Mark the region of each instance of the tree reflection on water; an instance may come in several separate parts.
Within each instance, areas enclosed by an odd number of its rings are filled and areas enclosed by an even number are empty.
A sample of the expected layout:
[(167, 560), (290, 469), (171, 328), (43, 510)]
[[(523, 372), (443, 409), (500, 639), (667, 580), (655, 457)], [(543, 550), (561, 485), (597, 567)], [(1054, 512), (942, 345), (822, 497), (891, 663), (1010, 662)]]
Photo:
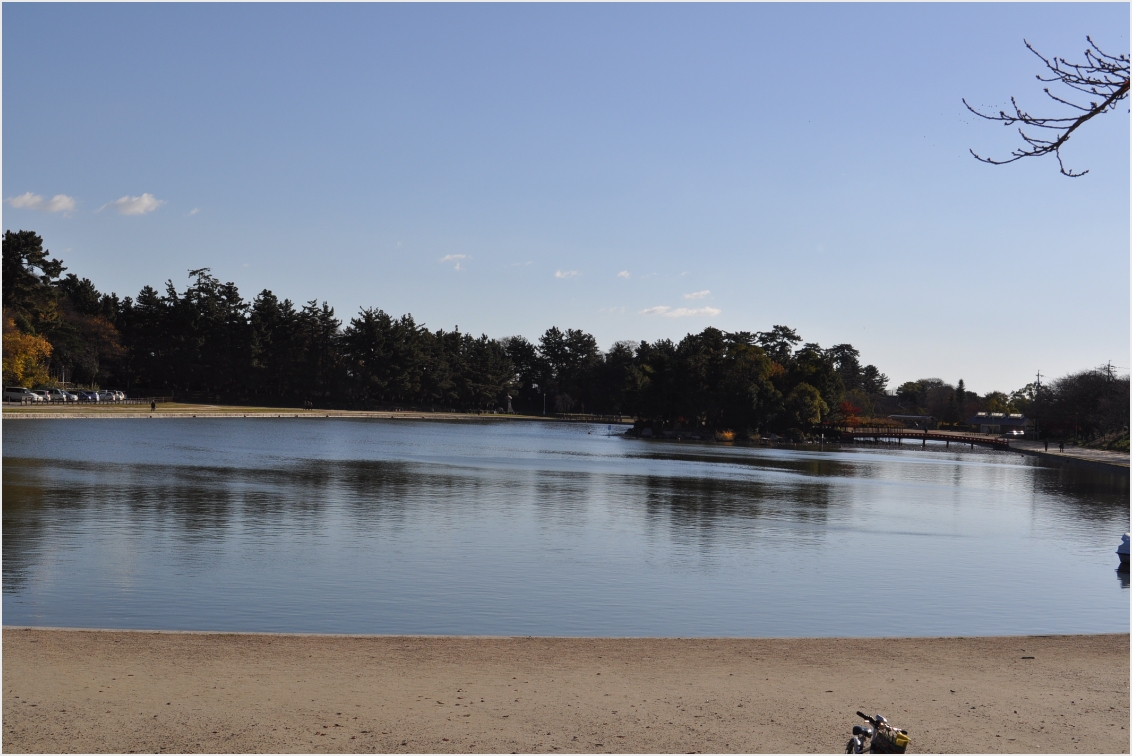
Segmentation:
[[(54, 431), (40, 427), (26, 439), (7, 425), (3, 485), (3, 585), (6, 619), (36, 624), (225, 627), (232, 629), (304, 629), (318, 631), (534, 632), (548, 634), (885, 634), (860, 611), (855, 586), (867, 585), (901, 598), (909, 613), (890, 632), (933, 634), (933, 628), (1004, 632), (1022, 622), (1038, 631), (1054, 606), (1065, 608), (1057, 628), (1127, 629), (1127, 595), (1103, 598), (1128, 581), (1075, 584), (1108, 558), (1128, 524), (1128, 477), (1089, 470), (1039, 468), (1029, 458), (914, 449), (787, 450), (598, 439), (553, 425), (539, 437), (527, 429), (362, 425), (323, 426), (307, 458), (301, 440), (256, 431), (253, 445), (237, 430), (230, 452), (210, 454), (200, 438), (190, 454), (166, 452), (159, 434), (115, 448), (118, 459), (91, 459), (92, 438), (80, 438), (49, 461), (30, 453)], [(1094, 589), (1104, 602), (1124, 601), (1123, 619), (1109, 621), (1099, 611)], [(325, 599), (338, 614), (299, 606)]]

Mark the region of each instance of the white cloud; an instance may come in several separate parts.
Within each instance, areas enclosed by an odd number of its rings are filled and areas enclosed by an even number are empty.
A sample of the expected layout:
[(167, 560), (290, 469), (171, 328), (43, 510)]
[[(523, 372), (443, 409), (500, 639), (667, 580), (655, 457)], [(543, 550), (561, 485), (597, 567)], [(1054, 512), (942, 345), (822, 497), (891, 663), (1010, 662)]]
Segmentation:
[(658, 306), (640, 310), (640, 314), (647, 315), (659, 315), (672, 318), (704, 316), (713, 317), (721, 313), (720, 309), (708, 306), (700, 308), (672, 308), (668, 306)]
[(695, 300), (704, 298), (710, 295), (710, 290), (704, 290), (700, 291), (686, 294), (682, 295), (684, 299)]
[(708, 306), (698, 308), (677, 308), (666, 314), (669, 317), (689, 317), (702, 316), (713, 317), (721, 313), (720, 309)]
[(113, 206), (123, 215), (143, 215), (155, 210), (167, 202), (157, 199), (153, 194), (144, 193), (138, 197), (124, 196), (103, 206), (103, 208)]
[(8, 198), (6, 201), (11, 207), (23, 209), (40, 209), (45, 199), (41, 196), (28, 192), (16, 197)]
[(199, 213), (200, 212), (200, 208), (193, 208), (188, 214), (189, 216), (193, 216)]
[(463, 269), (460, 261), (470, 259), (470, 256), (463, 254), (449, 254), (440, 259), (440, 263), (451, 262), (455, 262), (454, 269), (458, 271)]
[(52, 197), (45, 209), (49, 212), (69, 212), (75, 208), (75, 199), (64, 194), (59, 194)]
[(567, 271), (557, 270), (555, 273), (555, 279), (565, 279), (575, 277), (579, 275), (580, 271), (575, 270)]
[(630, 278), (630, 273), (628, 270), (624, 270), (617, 273), (617, 277), (621, 278), (626, 279)]
[(58, 194), (47, 200), (42, 196), (27, 191), (25, 194), (5, 200), (12, 208), (29, 209), (50, 212), (69, 212), (75, 209), (76, 204), (74, 198), (63, 194)]

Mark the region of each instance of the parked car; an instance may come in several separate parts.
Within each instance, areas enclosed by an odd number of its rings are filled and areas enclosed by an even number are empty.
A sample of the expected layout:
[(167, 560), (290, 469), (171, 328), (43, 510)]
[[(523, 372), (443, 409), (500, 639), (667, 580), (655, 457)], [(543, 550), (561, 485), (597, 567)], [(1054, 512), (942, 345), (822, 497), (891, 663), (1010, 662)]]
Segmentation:
[(116, 401), (123, 401), (127, 398), (125, 393), (119, 390), (111, 390), (112, 393), (116, 395)]
[(52, 402), (52, 396), (48, 390), (32, 390), (32, 393), (40, 397), (43, 401), (48, 402)]
[(25, 387), (5, 387), (3, 390), (3, 401), (26, 402), (40, 402), (44, 399)]
[(77, 402), (78, 398), (75, 394), (61, 389), (49, 389), (48, 392), (50, 399), (48, 400), (62, 403), (71, 402)]
[(97, 392), (90, 391), (80, 391), (78, 392), (79, 401), (84, 402), (97, 402), (101, 400)]
[(101, 401), (108, 402), (115, 402), (119, 401), (118, 392), (111, 390), (103, 390), (98, 392)]

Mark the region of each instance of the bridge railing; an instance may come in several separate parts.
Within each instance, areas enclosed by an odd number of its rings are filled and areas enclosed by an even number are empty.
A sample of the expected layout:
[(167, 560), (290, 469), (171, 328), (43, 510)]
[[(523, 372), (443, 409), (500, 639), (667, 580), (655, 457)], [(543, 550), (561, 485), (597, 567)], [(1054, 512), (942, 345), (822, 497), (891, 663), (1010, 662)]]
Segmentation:
[(863, 427), (839, 428), (842, 437), (859, 438), (900, 438), (917, 439), (983, 445), (1006, 448), (1010, 446), (1010, 439), (995, 436), (964, 434), (949, 432), (900, 428), (899, 429), (880, 427), (869, 428)]
[(572, 413), (557, 413), (553, 416), (559, 419), (571, 421), (601, 423), (628, 423), (632, 422), (632, 417), (618, 414), (594, 414)]

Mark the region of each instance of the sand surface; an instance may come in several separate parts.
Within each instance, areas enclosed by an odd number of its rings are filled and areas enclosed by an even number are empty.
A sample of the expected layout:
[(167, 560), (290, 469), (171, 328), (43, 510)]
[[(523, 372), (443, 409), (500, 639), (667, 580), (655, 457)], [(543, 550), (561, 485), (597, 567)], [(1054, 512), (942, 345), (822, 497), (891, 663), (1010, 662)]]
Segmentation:
[(736, 752), (842, 752), (859, 709), (883, 714), (910, 732), (913, 752), (1129, 752), (1129, 635), (922, 639), (590, 639), (324, 636), (3, 629), (3, 748), (5, 752)]

